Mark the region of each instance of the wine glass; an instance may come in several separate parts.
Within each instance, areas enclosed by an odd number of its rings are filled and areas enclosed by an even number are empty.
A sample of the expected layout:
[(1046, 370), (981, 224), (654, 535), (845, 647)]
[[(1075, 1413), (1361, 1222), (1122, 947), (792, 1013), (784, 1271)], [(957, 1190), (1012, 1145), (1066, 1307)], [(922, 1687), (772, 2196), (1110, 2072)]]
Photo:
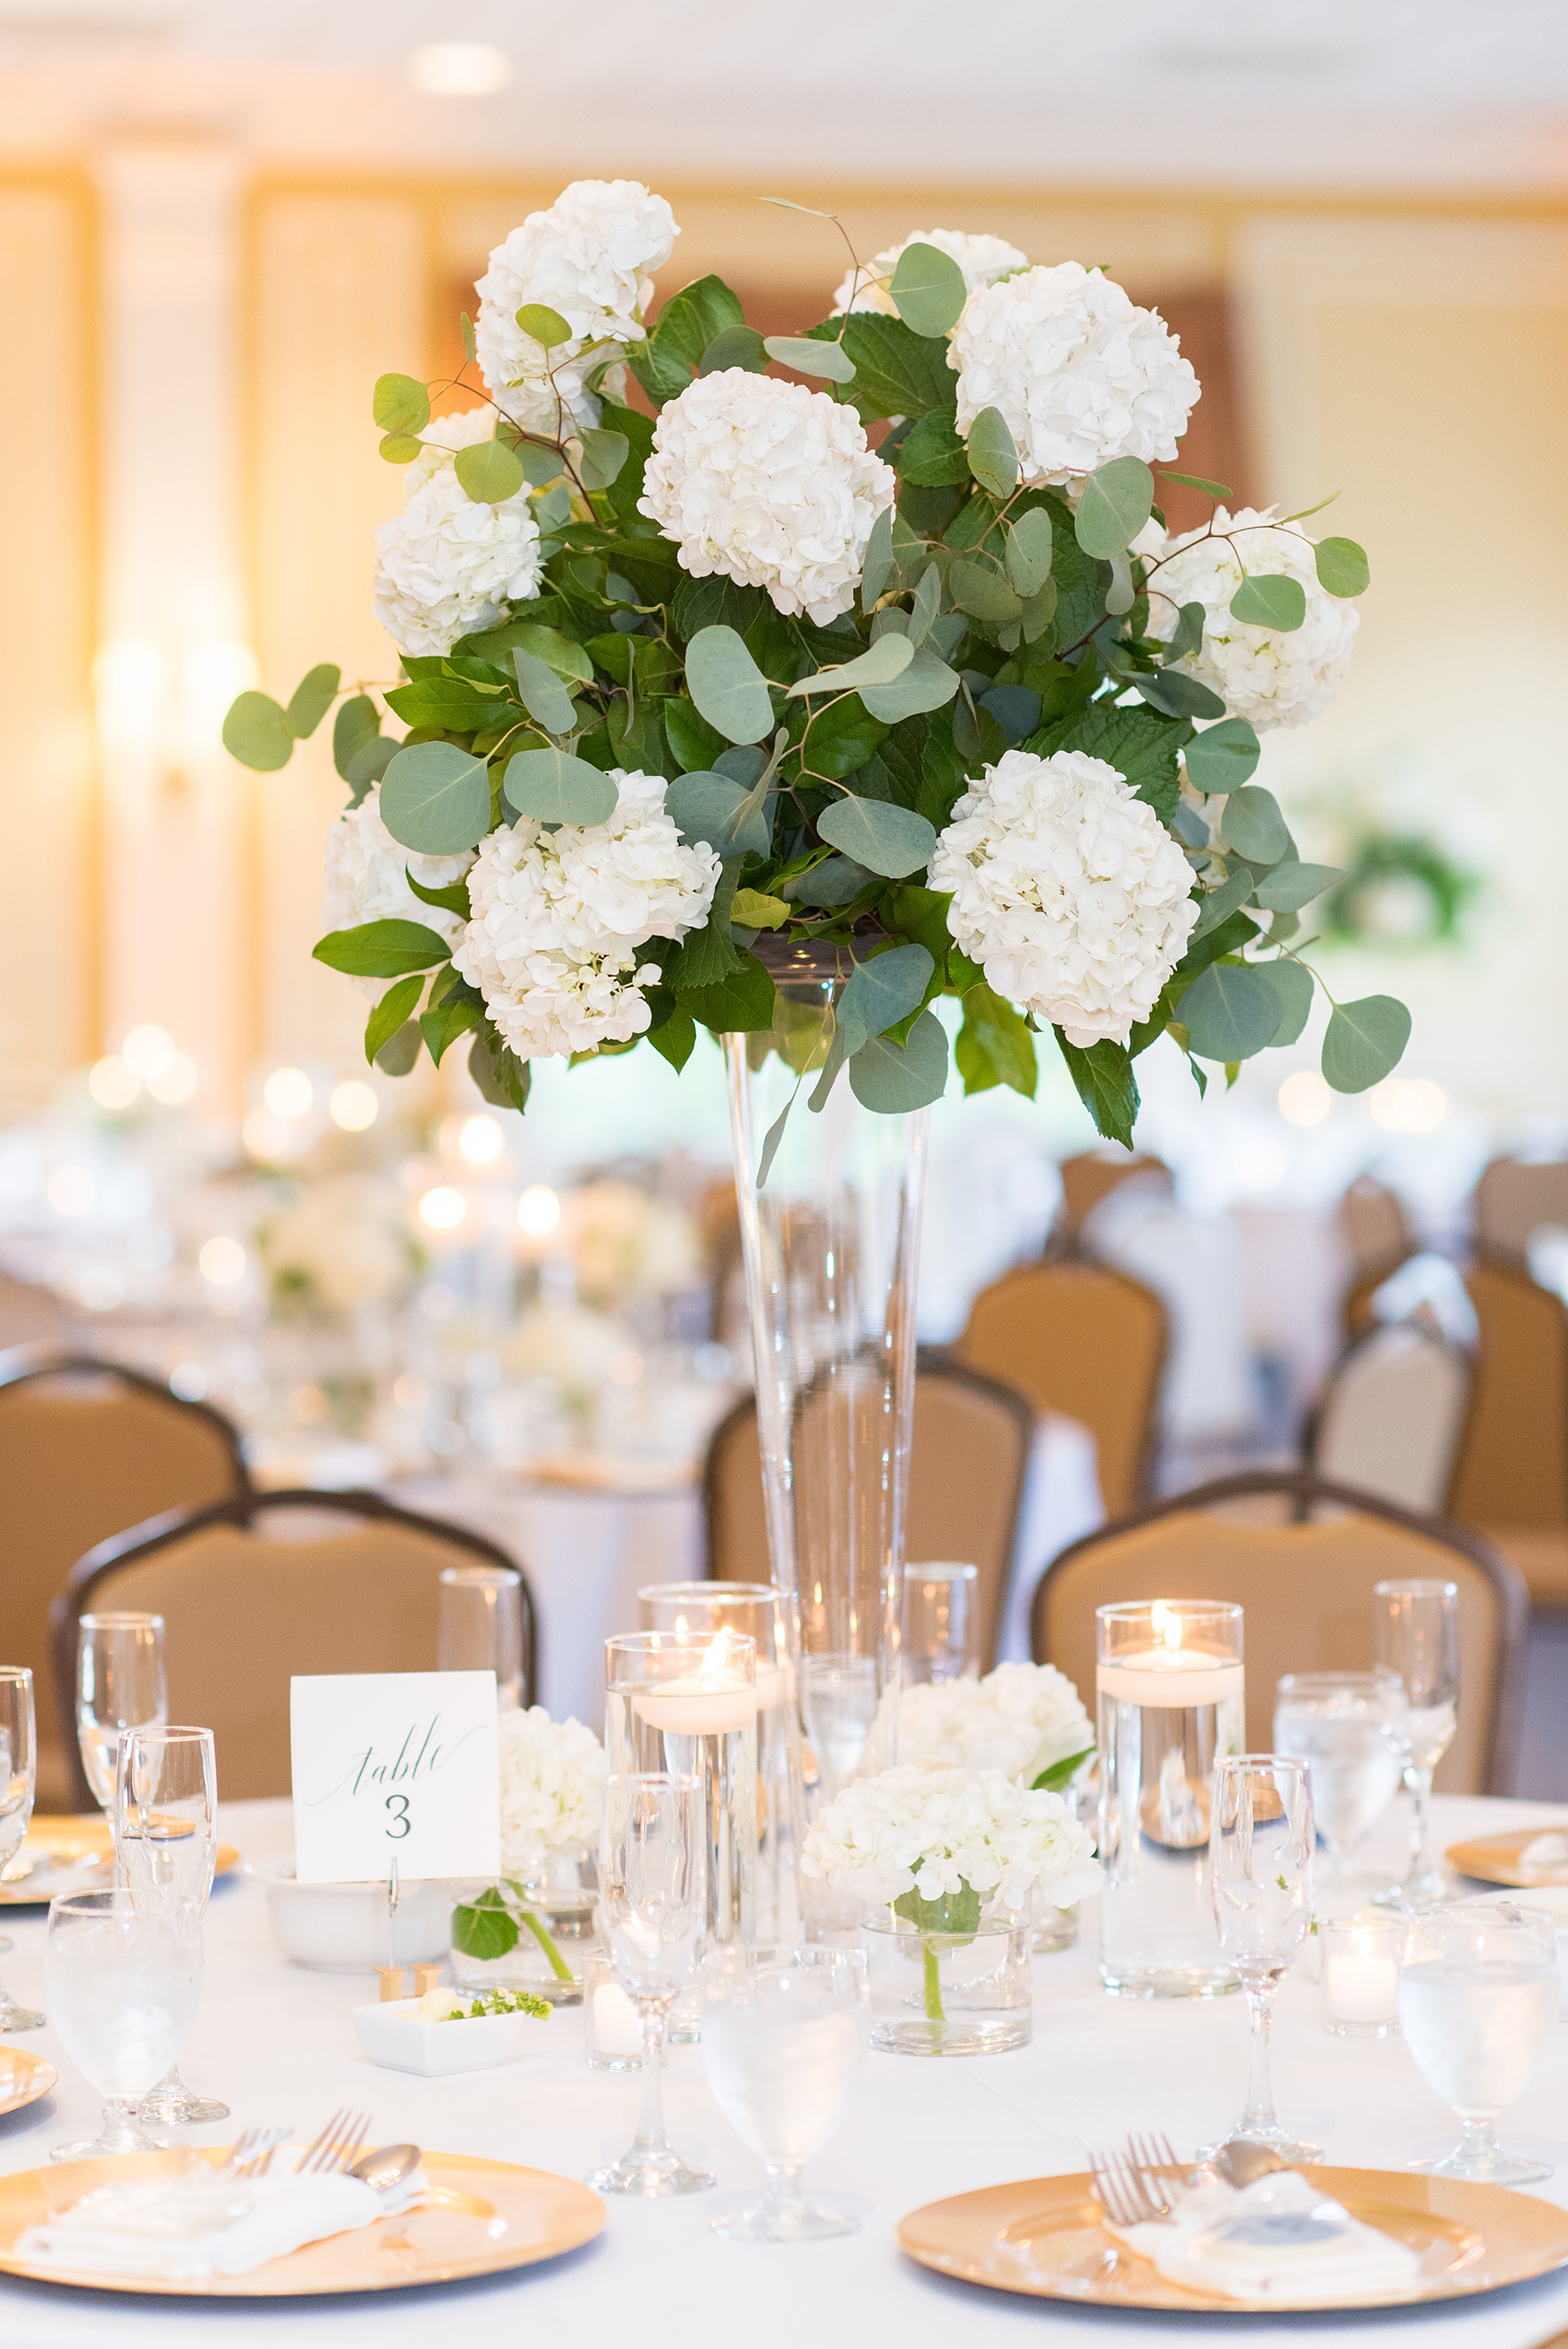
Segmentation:
[(651, 1773), (612, 1776), (607, 1782), (600, 1843), (600, 1905), (601, 1934), (615, 1977), (636, 2009), (642, 2037), (642, 2106), (636, 2136), (627, 2153), (588, 2181), (598, 2190), (655, 2198), (696, 2191), (714, 2184), (712, 2175), (692, 2169), (667, 2145), (662, 2114), (661, 2067), (668, 2014), (677, 1993), (695, 1973), (703, 1939), (707, 1906), (703, 1787), (695, 1776)]
[(1356, 1884), (1355, 1850), (1399, 1790), (1404, 1758), (1394, 1718), (1401, 1693), (1386, 1673), (1323, 1672), (1284, 1675), (1276, 1686), (1273, 1746), (1277, 1754), (1298, 1757), (1310, 1764), (1312, 1797), (1318, 1833), (1327, 1850), (1328, 1861), (1319, 1883), (1319, 1914), (1324, 1913), (1324, 1898), (1351, 1893)]
[(164, 1722), (167, 1716), (163, 1618), (156, 1614), (116, 1612), (81, 1616), (77, 1631), (77, 1730), (83, 1768), (95, 1800), (107, 1816), (113, 1818), (119, 1736), (124, 1728)]
[[(31, 1668), (19, 1666), (0, 1666), (0, 1871), (10, 1862), (25, 1838), (32, 1814), (36, 1783), (36, 1735)], [(0, 1985), (0, 2033), (42, 2028), (47, 2019), (44, 2013), (23, 2007)]]
[(980, 1656), (980, 1613), (978, 1567), (968, 1563), (937, 1562), (905, 1565), (901, 1649), (902, 1676), (905, 1685), (978, 1677)]
[(1250, 2020), (1250, 2069), (1245, 2111), (1229, 2138), (1267, 2148), (1289, 2163), (1319, 2161), (1322, 2150), (1290, 2138), (1276, 2120), (1270, 2066), (1270, 2026), (1274, 1994), (1304, 1944), (1312, 1916), (1314, 1829), (1308, 1763), (1298, 1758), (1268, 1754), (1223, 1757), (1216, 1763), (1209, 1845), (1211, 1890), (1221, 1949), (1241, 1980)]
[(1391, 1722), (1402, 1751), (1404, 1782), (1414, 1801), (1410, 1865), (1402, 1882), (1382, 1899), (1389, 1904), (1410, 1909), (1442, 1899), (1445, 1887), (1430, 1848), (1430, 1800), (1433, 1772), (1455, 1734), (1460, 1687), (1458, 1592), (1453, 1582), (1421, 1578), (1378, 1582), (1374, 1590), (1377, 1662), (1381, 1670), (1401, 1685), (1391, 1704)]
[(54, 2160), (75, 2160), (152, 2149), (156, 2141), (139, 2126), (137, 2104), (173, 2064), (189, 2033), (199, 1997), (202, 1961), (199, 1909), (193, 1901), (176, 1898), (146, 1905), (129, 1887), (61, 1896), (50, 1902), (46, 1960), (52, 2020), (67, 2054), (105, 2099), (99, 2139), (53, 2148)]
[(510, 1568), (477, 1566), (448, 1567), (440, 1573), (438, 1597), (438, 1669), (442, 1671), (494, 1671), (499, 1706), (502, 1711), (520, 1707), (522, 1695), (523, 1643), (520, 1576)]
[(749, 2147), (763, 2157), (768, 2183), (762, 2200), (737, 2214), (714, 2217), (709, 2224), (718, 2234), (751, 2240), (796, 2243), (855, 2232), (861, 2224), (853, 2216), (809, 2203), (800, 2188), (801, 2169), (838, 2127), (868, 2050), (867, 1997), (864, 1961), (860, 1952), (813, 1945), (727, 1950), (710, 1960), (704, 1974), (703, 2054), (708, 2081), (720, 2109)]
[[(149, 1914), (187, 1904), (200, 1921), (213, 1879), (217, 1851), (215, 1739), (210, 1729), (158, 1723), (124, 1731), (120, 1739), (113, 1817), (118, 1877), (138, 1908)], [(177, 2125), (214, 2122), (228, 2117), (230, 2109), (223, 2102), (192, 2093), (172, 2066), (141, 2101), (140, 2119)]]
[(1405, 2042), (1428, 2082), (1461, 2117), (1459, 2144), (1443, 2156), (1408, 2164), (1434, 2174), (1513, 2187), (1551, 2176), (1550, 2165), (1511, 2155), (1497, 2142), (1496, 2117), (1521, 2094), (1559, 2014), (1560, 1979), (1554, 1924), (1549, 1914), (1509, 1902), (1458, 1902), (1430, 1908), (1409, 1917), (1406, 1929), (1398, 1989), (1398, 2016)]

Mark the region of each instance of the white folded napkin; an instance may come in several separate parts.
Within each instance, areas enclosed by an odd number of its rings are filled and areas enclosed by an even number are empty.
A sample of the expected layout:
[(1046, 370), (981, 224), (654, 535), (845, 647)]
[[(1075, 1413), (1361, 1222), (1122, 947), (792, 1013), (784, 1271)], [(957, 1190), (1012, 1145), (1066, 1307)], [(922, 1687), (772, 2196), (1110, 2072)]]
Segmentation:
[(1520, 1868), (1568, 1878), (1568, 1830), (1547, 1830), (1535, 1837), (1524, 1846), (1519, 1855)]
[(34, 2264), (65, 2270), (180, 2280), (213, 2274), (240, 2275), (309, 2243), (404, 2212), (425, 2192), (428, 2181), (417, 2170), (396, 2189), (379, 2195), (362, 2180), (345, 2176), (288, 2176), (245, 2179), (209, 2171), (127, 2179), (98, 2188), (45, 2223), (29, 2228), (16, 2246), (17, 2256)]
[(1265, 2176), (1240, 2191), (1218, 2180), (1181, 2192), (1173, 2222), (1107, 2227), (1173, 2283), (1251, 2302), (1324, 2303), (1413, 2288), (1420, 2271), (1420, 2255), (1409, 2246), (1357, 2220), (1292, 2171)]

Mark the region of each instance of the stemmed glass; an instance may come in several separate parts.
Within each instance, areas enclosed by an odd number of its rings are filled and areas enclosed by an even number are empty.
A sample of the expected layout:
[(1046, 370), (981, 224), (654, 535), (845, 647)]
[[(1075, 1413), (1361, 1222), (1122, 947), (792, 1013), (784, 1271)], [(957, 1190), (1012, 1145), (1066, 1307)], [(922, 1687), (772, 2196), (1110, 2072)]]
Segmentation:
[(1273, 1744), (1277, 1754), (1299, 1757), (1310, 1765), (1312, 1796), (1318, 1832), (1327, 1851), (1327, 1865), (1318, 1881), (1318, 1914), (1324, 1914), (1325, 1897), (1355, 1905), (1357, 1847), (1391, 1802), (1400, 1784), (1404, 1756), (1396, 1723), (1402, 1711), (1402, 1690), (1387, 1673), (1324, 1672), (1285, 1675), (1277, 1684)]
[[(217, 1850), (215, 1738), (211, 1730), (160, 1723), (122, 1733), (113, 1815), (119, 1877), (139, 1910), (148, 1914), (188, 1906), (200, 1923), (213, 1879)], [(231, 2111), (223, 2102), (192, 2093), (172, 2066), (141, 2100), (140, 2119), (180, 2125), (219, 2121)]]
[(167, 1714), (163, 1618), (156, 1614), (118, 1612), (83, 1615), (77, 1623), (77, 1731), (83, 1767), (94, 1797), (107, 1818), (113, 1818), (119, 1735), (124, 1729), (166, 1722)]
[(711, 2175), (688, 2167), (666, 2143), (661, 2100), (661, 2069), (668, 2014), (677, 1993), (694, 1975), (703, 1939), (707, 1906), (703, 1787), (695, 1776), (653, 1773), (613, 1775), (607, 1781), (600, 1843), (600, 1928), (613, 1973), (636, 2009), (642, 2036), (642, 2106), (636, 2140), (626, 2154), (588, 2181), (598, 2190), (656, 2198), (700, 2190), (715, 2183)]
[(144, 1904), (128, 1886), (115, 1890), (58, 1896), (50, 1905), (46, 1961), (52, 2016), (66, 2052), (105, 2100), (99, 2139), (53, 2148), (53, 2158), (64, 2161), (151, 2150), (155, 2140), (138, 2125), (137, 2104), (171, 2069), (187, 2037), (199, 1998), (202, 1960), (199, 1910), (194, 1901), (172, 1898), (156, 1905)]
[(709, 2225), (719, 2235), (751, 2240), (794, 2243), (856, 2232), (858, 2218), (807, 2202), (799, 2184), (803, 2164), (838, 2128), (868, 2049), (865, 1962), (859, 1952), (814, 1945), (728, 1950), (710, 1960), (704, 1974), (703, 2053), (708, 2081), (720, 2108), (742, 2140), (763, 2158), (768, 2183), (762, 2200), (737, 2214), (715, 2216)]
[(1513, 2187), (1551, 2176), (1550, 2165), (1508, 2154), (1496, 2140), (1495, 2119), (1522, 2092), (1558, 2017), (1560, 1980), (1554, 1924), (1550, 1914), (1509, 1902), (1456, 1902), (1414, 1914), (1407, 1923), (1398, 1990), (1398, 2019), (1408, 2047), (1430, 2084), (1461, 2117), (1458, 2146), (1438, 2159), (1415, 2161), (1408, 2166), (1433, 2174)]
[(522, 1698), (523, 1646), (520, 1578), (513, 1568), (475, 1566), (445, 1568), (440, 1575), (438, 1596), (438, 1668), (442, 1671), (494, 1671), (500, 1710), (517, 1709)]
[(1414, 1803), (1410, 1865), (1405, 1878), (1392, 1892), (1379, 1897), (1387, 1904), (1411, 1909), (1442, 1899), (1445, 1888), (1430, 1847), (1430, 1800), (1433, 1772), (1455, 1734), (1460, 1686), (1458, 1594), (1455, 1584), (1433, 1578), (1382, 1581), (1375, 1586), (1376, 1655), (1380, 1670), (1401, 1684), (1391, 1706), (1391, 1722), (1403, 1756), (1403, 1777)]
[[(31, 1669), (18, 1666), (0, 1666), (0, 1871), (11, 1861), (25, 1837), (32, 1816), (36, 1783), (36, 1736)], [(48, 2020), (43, 2012), (20, 2006), (0, 1985), (0, 2033), (42, 2028)]]
[(1297, 1758), (1270, 1755), (1225, 1756), (1216, 1764), (1209, 1842), (1211, 1890), (1221, 1948), (1241, 1981), (1249, 2013), (1252, 2040), (1246, 2108), (1229, 2138), (1266, 2148), (1289, 2163), (1320, 2161), (1321, 2149), (1293, 2139), (1280, 2128), (1275, 2114), (1270, 2063), (1271, 2005), (1277, 1987), (1304, 1944), (1312, 1916), (1314, 1830), (1308, 1763)]

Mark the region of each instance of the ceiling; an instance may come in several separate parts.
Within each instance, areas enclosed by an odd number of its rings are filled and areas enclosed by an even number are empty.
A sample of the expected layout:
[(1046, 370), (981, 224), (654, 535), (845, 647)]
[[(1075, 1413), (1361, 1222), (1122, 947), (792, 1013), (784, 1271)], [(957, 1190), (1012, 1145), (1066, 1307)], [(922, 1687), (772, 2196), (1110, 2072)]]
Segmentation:
[[(0, 0), (0, 158), (65, 150), (124, 129), (191, 129), (228, 136), (258, 158), (357, 168), (672, 172), (732, 181), (980, 181), (1553, 186), (1568, 176), (1568, 10), (1562, 0), (1317, 0), (1311, 11), (1276, 0), (1130, 0), (1087, 8), (1057, 0), (789, 1), (787, 7), (711, 0), (597, 0), (590, 8), (545, 10), (529, 0)], [(483, 99), (421, 96), (403, 78), (409, 53), (428, 41), (490, 42), (515, 60), (512, 86)]]

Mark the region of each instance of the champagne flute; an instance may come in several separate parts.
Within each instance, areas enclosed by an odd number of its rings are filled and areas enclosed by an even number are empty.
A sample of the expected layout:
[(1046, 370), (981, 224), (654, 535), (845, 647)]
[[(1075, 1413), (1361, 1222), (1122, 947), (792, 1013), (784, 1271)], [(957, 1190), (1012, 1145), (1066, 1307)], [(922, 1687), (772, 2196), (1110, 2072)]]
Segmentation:
[(711, 2175), (687, 2166), (666, 2142), (662, 2112), (661, 2069), (669, 2012), (675, 1997), (695, 1972), (703, 1940), (707, 1904), (703, 1786), (698, 1777), (668, 1773), (612, 1775), (606, 1783), (600, 1864), (600, 1914), (606, 1951), (618, 1982), (636, 2009), (642, 2036), (642, 2106), (636, 2140), (624, 2155), (588, 2181), (598, 2190), (657, 2198), (702, 2190), (715, 2183)]
[[(217, 1850), (215, 1738), (210, 1729), (158, 1723), (125, 1730), (120, 1739), (113, 1815), (117, 1872), (138, 1909), (149, 1914), (189, 1907), (199, 1926), (213, 1879)], [(192, 2093), (172, 2066), (141, 2099), (139, 2119), (176, 2125), (211, 2123), (227, 2117), (231, 2109), (223, 2102)]]
[(77, 1631), (77, 1730), (83, 1768), (95, 1799), (107, 1817), (113, 1818), (117, 1754), (122, 1729), (167, 1721), (163, 1618), (156, 1614), (113, 1612), (81, 1616)]
[(1496, 2118), (1522, 2093), (1558, 2018), (1560, 1978), (1554, 1923), (1549, 1914), (1514, 1903), (1477, 1902), (1429, 1908), (1411, 1916), (1406, 1928), (1398, 1990), (1398, 2015), (1404, 2040), (1428, 2082), (1461, 2117), (1459, 2144), (1436, 2159), (1413, 2161), (1408, 2166), (1435, 2175), (1515, 2187), (1551, 2176), (1550, 2165), (1508, 2153), (1495, 2137)]
[[(32, 1814), (36, 1783), (36, 1735), (31, 1668), (0, 1665), (0, 1871), (11, 1861), (25, 1837)], [(0, 2033), (42, 2028), (47, 2019), (43, 2012), (20, 2006), (0, 1985)]]
[(50, 1905), (46, 1960), (52, 2019), (67, 2055), (105, 2098), (100, 2138), (53, 2148), (53, 2160), (75, 2160), (154, 2149), (155, 2140), (139, 2126), (137, 2104), (173, 2064), (188, 2034), (199, 1997), (202, 1958), (199, 1912), (194, 1902), (176, 1898), (150, 1907), (126, 1886), (109, 1890), (58, 1896)]
[(719, 1951), (704, 1971), (703, 2058), (714, 2097), (738, 2134), (764, 2160), (768, 2184), (762, 2200), (745, 2211), (711, 2219), (715, 2233), (748, 2240), (796, 2243), (856, 2232), (861, 2222), (850, 2215), (808, 2203), (799, 2183), (804, 2163), (838, 2127), (868, 2051), (865, 1961), (858, 1951), (812, 1945)]
[(1265, 2147), (1289, 2164), (1322, 2160), (1322, 2149), (1296, 2140), (1281, 2128), (1275, 2115), (1270, 2062), (1270, 2029), (1274, 1995), (1305, 1941), (1312, 1916), (1314, 1830), (1308, 1763), (1298, 1758), (1268, 1754), (1222, 1757), (1216, 1765), (1209, 1844), (1211, 1891), (1221, 1949), (1241, 1980), (1250, 2021), (1250, 2069), (1245, 2110), (1229, 2139)]
[(443, 1568), (438, 1582), (438, 1669), (442, 1671), (494, 1671), (500, 1710), (517, 1709), (522, 1703), (523, 1640), (520, 1578), (515, 1570), (499, 1567), (466, 1566)]
[(1434, 1771), (1455, 1734), (1460, 1687), (1458, 1592), (1453, 1581), (1420, 1578), (1379, 1582), (1374, 1588), (1377, 1665), (1400, 1686), (1390, 1706), (1391, 1723), (1403, 1753), (1403, 1779), (1414, 1804), (1409, 1868), (1401, 1883), (1381, 1899), (1387, 1904), (1412, 1910), (1442, 1899), (1445, 1889), (1430, 1845), (1430, 1798)]

